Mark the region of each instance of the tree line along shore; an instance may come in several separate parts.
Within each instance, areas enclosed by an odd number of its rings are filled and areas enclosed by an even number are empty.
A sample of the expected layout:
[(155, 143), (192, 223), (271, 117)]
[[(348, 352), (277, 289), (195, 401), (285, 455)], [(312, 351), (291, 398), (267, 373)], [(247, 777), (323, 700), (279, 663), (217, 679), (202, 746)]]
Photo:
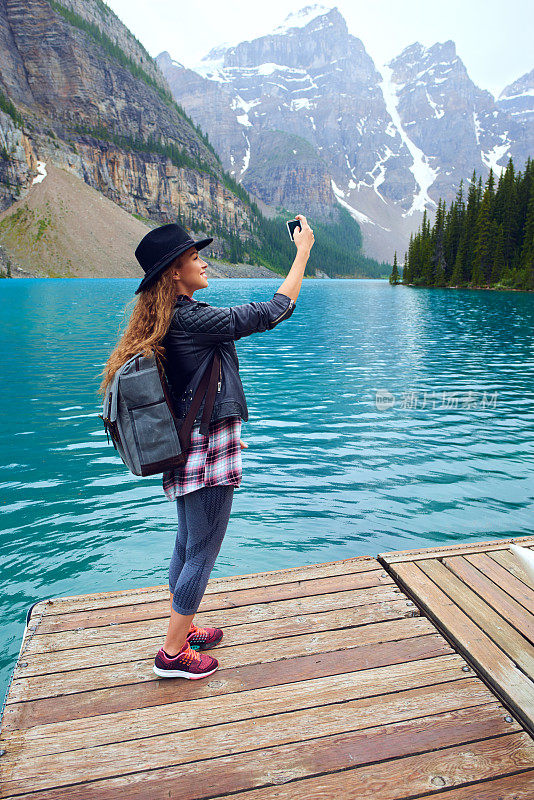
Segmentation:
[(519, 290), (534, 290), (534, 164), (530, 156), (526, 162), (524, 171), (516, 173), (511, 157), (495, 185), (495, 176), (491, 168), (484, 186), (474, 169), (464, 201), (464, 186), (461, 180), (456, 197), (447, 210), (440, 197), (434, 224), (431, 228), (425, 209), (422, 223), (417, 233), (411, 235), (408, 250), (405, 254), (402, 279), (399, 274), (396, 251), (389, 283), (429, 287), (514, 289)]

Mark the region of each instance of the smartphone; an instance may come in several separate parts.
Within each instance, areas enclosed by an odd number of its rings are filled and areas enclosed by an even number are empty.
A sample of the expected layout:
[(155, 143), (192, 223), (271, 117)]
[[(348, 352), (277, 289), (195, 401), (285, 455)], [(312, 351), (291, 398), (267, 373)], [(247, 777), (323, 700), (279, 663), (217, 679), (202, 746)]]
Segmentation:
[(290, 237), (294, 242), (294, 230), (298, 227), (300, 231), (302, 229), (300, 220), (291, 220), (286, 222), (286, 223)]

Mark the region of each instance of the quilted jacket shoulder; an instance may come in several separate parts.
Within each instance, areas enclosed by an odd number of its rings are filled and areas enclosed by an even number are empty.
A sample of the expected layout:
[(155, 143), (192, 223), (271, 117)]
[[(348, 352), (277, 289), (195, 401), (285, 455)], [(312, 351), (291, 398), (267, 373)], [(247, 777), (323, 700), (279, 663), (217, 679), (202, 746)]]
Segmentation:
[(232, 321), (230, 308), (226, 307), (215, 307), (206, 303), (188, 302), (190, 303), (180, 305), (174, 313), (174, 317), (173, 321), (177, 328), (185, 332), (196, 333), (214, 334), (231, 338), (232, 330), (231, 325)]
[(272, 329), (284, 319), (290, 318), (296, 306), (296, 302), (286, 295), (276, 292), (270, 301), (254, 301), (244, 304), (227, 307), (218, 307), (202, 302), (187, 300), (178, 300), (176, 310), (173, 319), (173, 324), (179, 329), (185, 332), (213, 337), (221, 341), (236, 340), (248, 335)]
[[(182, 418), (186, 415), (203, 373), (211, 362), (214, 351), (218, 351), (221, 361), (220, 376), (211, 420), (239, 414), (245, 422), (248, 418), (247, 404), (239, 373), (239, 362), (234, 341), (244, 336), (272, 329), (284, 319), (288, 318), (294, 310), (295, 302), (286, 295), (276, 292), (271, 300), (226, 307), (218, 307), (186, 297), (178, 298), (170, 327), (164, 342), (167, 353), (167, 371), (175, 400), (177, 414)], [(205, 403), (203, 399), (195, 419), (199, 420)]]

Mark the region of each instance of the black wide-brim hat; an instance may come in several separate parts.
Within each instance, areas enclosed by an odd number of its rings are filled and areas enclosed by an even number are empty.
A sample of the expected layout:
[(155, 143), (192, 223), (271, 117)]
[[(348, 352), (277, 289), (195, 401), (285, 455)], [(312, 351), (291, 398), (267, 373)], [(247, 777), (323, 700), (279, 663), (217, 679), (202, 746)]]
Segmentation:
[(194, 241), (184, 228), (176, 223), (170, 223), (151, 230), (144, 237), (135, 250), (135, 256), (145, 272), (145, 276), (136, 290), (135, 295), (148, 288), (165, 268), (179, 255), (193, 246), (199, 250), (212, 243), (213, 237)]

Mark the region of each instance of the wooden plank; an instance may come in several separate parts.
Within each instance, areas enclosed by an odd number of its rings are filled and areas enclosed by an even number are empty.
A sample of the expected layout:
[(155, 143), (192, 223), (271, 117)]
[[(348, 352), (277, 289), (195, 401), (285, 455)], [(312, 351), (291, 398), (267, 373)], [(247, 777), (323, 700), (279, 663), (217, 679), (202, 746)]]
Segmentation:
[(500, 551), (493, 551), (488, 554), (489, 556), (500, 564), (521, 581), (530, 589), (534, 589), (534, 583), (523, 566), (512, 552), (508, 550), (504, 550)]
[[(66, 694), (113, 686), (152, 681), (154, 677), (152, 667), (155, 654), (161, 643), (160, 639), (150, 642), (145, 641), (92, 648), (84, 648), (84, 669), (80, 668), (69, 661), (70, 669), (64, 669), (65, 664), (62, 660), (46, 665), (54, 654), (35, 657), (24, 666), (16, 667), (9, 695), (9, 702), (24, 701), (41, 697), (61, 696)], [(321, 655), (332, 650), (331, 636), (327, 632), (309, 636), (295, 636), (274, 640), (266, 651), (265, 643), (251, 643), (246, 648), (218, 646), (217, 653), (225, 669), (249, 664), (286, 659), (310, 654)], [(400, 621), (384, 622), (347, 630), (344, 640), (336, 646), (337, 651), (364, 645), (415, 637), (436, 632), (433, 626), (426, 618), (416, 617)], [(132, 651), (134, 644), (136, 649), (137, 659)], [(92, 662), (99, 665), (91, 667)], [(39, 657), (41, 663), (35, 663)]]
[[(183, 703), (193, 699), (216, 696), (251, 689), (278, 685), (280, 681), (279, 662), (266, 662), (229, 669), (219, 668), (211, 679), (199, 681), (185, 681), (178, 687), (174, 681), (148, 679), (141, 683), (90, 690), (80, 689), (80, 693), (68, 694), (18, 702), (8, 701), (3, 720), (3, 730), (16, 730), (53, 722), (82, 719), (89, 716), (150, 707), (178, 701)], [(286, 660), (284, 664), (284, 684), (325, 676), (346, 673), (348, 662), (354, 671), (426, 659), (439, 659), (437, 670), (448, 676), (447, 681), (466, 676), (462, 670), (465, 666), (465, 660), (456, 654), (440, 634), (435, 633), (387, 643), (363, 645), (342, 651), (332, 651), (319, 655), (308, 655)]]
[(431, 558), (440, 558), (446, 555), (455, 555), (468, 553), (504, 551), (509, 549), (509, 544), (516, 544), (527, 547), (534, 546), (534, 536), (524, 536), (505, 539), (501, 539), (494, 542), (482, 541), (474, 543), (470, 542), (461, 543), (453, 545), (433, 548), (418, 548), (410, 550), (386, 552), (378, 554), (377, 559), (383, 564), (393, 564), (407, 561), (411, 562), (416, 561), (422, 558), (426, 559)]
[[(534, 770), (526, 770), (504, 777), (482, 781), (440, 792), (438, 796), (440, 800), (531, 800), (534, 796)], [(116, 797), (115, 792), (121, 792), (121, 788), (114, 788), (119, 781), (126, 780), (120, 778), (88, 784), (79, 784), (72, 787), (21, 795), (17, 795), (17, 800), (109, 800)], [(193, 800), (193, 798), (179, 793), (174, 785), (161, 790), (161, 786), (154, 786), (153, 776), (143, 776), (137, 775), (132, 779), (136, 782), (128, 787), (134, 794), (128, 794), (128, 800), (146, 800), (147, 796), (139, 782), (150, 783), (151, 800), (165, 799), (176, 800)], [(418, 795), (419, 800), (436, 797), (435, 790), (430, 794)], [(390, 737), (388, 745), (394, 744)], [(201, 800), (196, 793), (195, 798)]]
[[(343, 576), (335, 576), (271, 586), (265, 588), (237, 590), (228, 592), (204, 594), (198, 613), (214, 610), (225, 610), (267, 603), (346, 591), (356, 592), (365, 589), (388, 587), (393, 590), (395, 581), (381, 569)], [(107, 624), (159, 618), (169, 616), (169, 595), (166, 600), (136, 604), (131, 607), (127, 606), (108, 608), (46, 616), (41, 625), (42, 630), (47, 632), (74, 629), (80, 626), (102, 626)]]
[[(311, 748), (309, 742), (294, 742), (275, 748), (264, 749), (133, 774), (18, 795), (19, 800), (115, 800), (119, 795), (134, 800), (202, 800), (206, 798), (260, 800), (321, 800), (335, 797), (341, 800), (402, 800), (467, 785), (485, 786), (483, 782), (510, 776), (520, 781), (524, 774), (527, 781), (533, 770), (534, 747), (531, 738), (524, 732), (501, 734), (502, 726), (497, 711), (481, 719), (464, 710), (369, 729), (316, 739)], [(493, 725), (493, 738), (484, 738), (488, 733), (488, 723)], [(475, 800), (488, 800), (483, 794)]]
[(493, 640), (531, 679), (534, 675), (534, 647), (501, 616), (496, 612), (461, 580), (456, 577), (445, 565), (434, 559), (418, 561), (418, 565), (454, 602), (461, 610), (467, 614), (480, 629), (482, 633)]
[[(197, 613), (197, 619), (202, 615), (202, 621), (210, 620), (212, 624), (221, 626), (231, 617), (233, 624), (254, 620), (271, 619), (316, 611), (344, 608), (396, 599), (403, 596), (400, 589), (394, 583), (389, 586), (381, 586), (329, 592), (277, 601), (230, 607), (225, 606), (219, 607), (203, 598)], [(131, 608), (116, 608), (113, 613), (108, 614), (103, 611), (78, 612), (70, 614), (44, 616), (39, 626), (39, 633), (56, 633), (83, 628), (96, 628), (108, 625), (130, 624), (136, 621), (141, 623), (153, 620), (168, 620), (170, 604), (161, 602), (135, 606)]]
[[(10, 760), (12, 754), (23, 748), (26, 756), (67, 751), (83, 747), (89, 742), (94, 746), (134, 739), (231, 722), (311, 707), (415, 689), (447, 683), (443, 690), (456, 692), (460, 707), (471, 698), (478, 697), (478, 701), (491, 703), (495, 698), (482, 682), (466, 675), (455, 661), (439, 658), (386, 666), (257, 689), (242, 689), (238, 697), (233, 693), (163, 704), (159, 706), (113, 713), (93, 714), (81, 723), (79, 719), (46, 724), (35, 724), (30, 729), (2, 732), (2, 745), (7, 751), (6, 761)], [(468, 695), (473, 687), (476, 694)]]
[[(306, 741), (308, 749), (313, 748), (317, 738), (391, 724), (420, 717), (423, 708), (425, 717), (469, 707), (469, 719), (475, 713), (474, 708), (493, 699), (484, 685), (475, 677), (464, 682), (419, 688), (373, 697), (268, 715), (257, 721), (245, 720), (177, 731), (169, 734), (149, 735), (141, 739), (128, 739), (108, 745), (101, 745), (44, 755), (14, 748), (2, 757), (3, 786), (6, 794), (25, 791), (30, 781), (33, 791), (90, 779), (94, 780), (203, 760), (209, 760), (234, 753), (255, 752), (259, 748), (270, 748), (296, 741)], [(499, 726), (501, 733), (509, 731), (502, 708)], [(534, 743), (530, 743), (532, 760), (527, 766), (534, 767)], [(407, 752), (413, 752), (413, 742), (406, 741)], [(486, 735), (491, 735), (491, 728), (485, 726)], [(123, 735), (130, 735), (134, 730), (128, 729)], [(427, 720), (424, 729), (429, 727)]]
[[(322, 800), (326, 797), (335, 797), (339, 800), (403, 800), (433, 789), (438, 792), (443, 786), (471, 783), (475, 774), (480, 779), (531, 767), (532, 743), (525, 734), (516, 734), (517, 738), (501, 737), (465, 746), (454, 747), (421, 756), (414, 756), (378, 765), (372, 765), (284, 785), (276, 788), (276, 800)], [(241, 793), (238, 800), (272, 800), (272, 786), (255, 791)], [(232, 795), (219, 796), (217, 800), (236, 800)]]
[[(531, 800), (534, 796), (534, 770), (514, 774), (501, 778), (475, 783), (456, 789), (446, 790), (439, 794), (439, 800)], [(425, 800), (436, 795), (432, 794), (419, 795), (419, 800)]]
[(532, 681), (518, 669), (512, 660), (490, 639), (479, 628), (466, 613), (459, 608), (425, 573), (418, 564), (405, 562), (393, 565), (392, 569), (402, 584), (406, 587), (429, 616), (484, 678), (500, 697), (501, 696), (530, 731), (534, 731), (534, 693)]
[(534, 616), (486, 576), (463, 556), (455, 556), (443, 558), (443, 564), (470, 588), (513, 627), (532, 643), (534, 639)]
[[(302, 580), (353, 574), (372, 570), (383, 569), (376, 559), (370, 556), (358, 556), (350, 558), (322, 564), (315, 564), (250, 574), (210, 578), (204, 594), (209, 594), (253, 588), (262, 588)], [(46, 604), (45, 613), (71, 613), (82, 610), (106, 609), (123, 605), (129, 606), (139, 603), (166, 601), (169, 594), (168, 585), (162, 584), (157, 586), (88, 594), (50, 598), (42, 602)]]
[[(14, 671), (13, 688), (19, 682), (35, 676), (43, 676), (61, 684), (61, 674), (75, 671), (81, 674), (86, 669), (105, 666), (106, 670), (113, 671), (114, 665), (129, 664), (133, 661), (153, 660), (162, 642), (160, 636), (131, 641), (92, 646), (42, 654), (34, 654), (28, 661), (18, 665)], [(226, 645), (224, 639), (216, 649), (227, 668), (248, 663), (265, 661), (267, 654), (269, 660), (281, 659), (312, 652), (321, 653), (332, 649), (332, 634), (329, 630), (316, 632), (312, 637), (308, 633), (276, 638), (266, 645), (264, 641), (240, 642), (238, 637), (234, 644)], [(433, 626), (426, 618), (412, 617), (369, 624), (345, 629), (342, 637), (337, 637), (335, 649), (342, 650), (353, 646), (410, 637), (433, 632)], [(151, 664), (146, 666), (151, 670)]]
[(476, 567), (505, 591), (518, 602), (528, 611), (534, 615), (534, 589), (532, 589), (492, 557), (484, 553), (478, 553), (476, 554), (466, 554), (464, 558)]
[[(236, 612), (209, 612), (196, 618), (197, 624), (224, 628), (225, 643), (260, 641), (269, 641), (277, 636), (290, 635), (296, 631), (310, 633), (323, 630), (333, 630), (351, 625), (358, 625), (419, 615), (414, 605), (408, 606), (406, 598), (393, 593), (394, 600), (383, 599), (379, 602), (332, 609), (328, 609), (327, 596), (335, 599), (336, 595), (320, 596), (322, 603), (293, 603), (293, 614), (275, 616), (270, 604), (255, 607), (245, 612), (241, 609)], [(83, 628), (49, 633), (36, 633), (26, 648), (26, 654), (50, 653), (68, 649), (130, 641), (146, 637), (165, 637), (168, 626), (168, 615), (162, 619)], [(309, 611), (317, 605), (323, 607), (316, 612)], [(347, 602), (354, 598), (354, 593), (348, 593)], [(255, 614), (257, 608), (262, 614)]]

